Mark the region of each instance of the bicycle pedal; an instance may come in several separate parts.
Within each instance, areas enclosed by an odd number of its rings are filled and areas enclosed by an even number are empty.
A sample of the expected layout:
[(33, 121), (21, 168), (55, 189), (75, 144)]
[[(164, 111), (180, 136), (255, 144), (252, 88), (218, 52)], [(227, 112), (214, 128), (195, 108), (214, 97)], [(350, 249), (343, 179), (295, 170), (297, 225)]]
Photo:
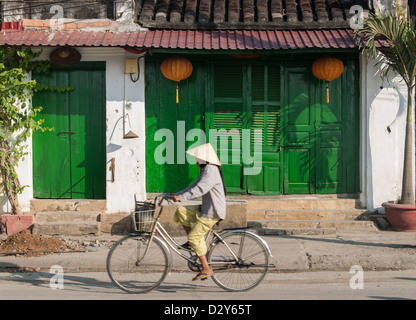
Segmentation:
[(204, 278), (202, 279), (201, 280), (201, 281), (205, 281), (209, 278)]

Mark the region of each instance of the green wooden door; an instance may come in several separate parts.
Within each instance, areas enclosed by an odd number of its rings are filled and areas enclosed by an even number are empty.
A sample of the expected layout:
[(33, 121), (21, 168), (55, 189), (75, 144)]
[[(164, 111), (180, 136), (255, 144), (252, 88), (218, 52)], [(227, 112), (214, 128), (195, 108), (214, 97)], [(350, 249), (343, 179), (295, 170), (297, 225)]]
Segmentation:
[[(224, 179), (228, 192), (242, 194), (248, 193), (265, 195), (358, 192), (358, 122), (359, 89), (358, 84), (358, 60), (351, 55), (347, 58), (343, 57), (345, 68), (342, 76), (330, 84), (330, 103), (326, 104), (325, 84), (312, 75), (311, 66), (315, 56), (303, 56), (302, 60), (286, 62), (283, 55), (280, 59), (269, 58), (250, 60), (197, 56), (188, 56), (194, 67), (193, 75), (179, 84), (179, 105), (175, 101), (175, 84), (162, 76), (160, 66), (163, 57), (147, 59), (146, 68), (146, 171), (148, 192), (171, 192), (185, 187), (198, 176), (198, 170), (194, 166), (178, 161), (180, 156), (196, 139), (181, 142), (191, 129), (204, 131), (207, 139), (216, 148), (223, 166)], [(252, 157), (261, 156), (261, 171), (255, 174), (245, 174), (245, 169), (253, 166), (244, 159), (244, 152)], [(164, 128), (172, 132), (173, 146), (164, 145), (163, 153), (155, 153), (158, 147), (166, 141), (168, 137), (160, 137), (155, 141), (156, 132)], [(248, 131), (248, 150), (243, 148), (244, 137)], [(255, 128), (262, 130), (262, 137), (254, 137)], [(254, 154), (255, 146), (261, 145), (261, 155)], [(173, 150), (172, 162), (167, 161), (167, 155)], [(184, 124), (178, 128), (178, 121)]]
[(38, 82), (54, 86), (69, 86), (73, 88), (70, 92), (61, 92), (45, 90), (35, 94), (33, 98), (33, 105), (44, 107), (39, 117), (45, 119), (44, 126), (53, 127), (55, 131), (35, 132), (33, 136), (33, 160), (34, 198), (105, 199), (105, 107), (106, 103), (105, 90), (105, 63), (80, 63), (72, 67), (54, 67), (50, 74), (33, 75)]
[(286, 194), (292, 194), (315, 193), (315, 169), (314, 171), (315, 161), (314, 157), (315, 151), (315, 118), (313, 102), (314, 90), (314, 86), (310, 84), (313, 80), (309, 75), (307, 67), (293, 67), (286, 69), (285, 79), (286, 83), (285, 90), (285, 96), (286, 102), (283, 109), (283, 126), (284, 130), (283, 143), (281, 147), (281, 152), (284, 156), (284, 189)]
[(359, 92), (357, 78), (357, 62), (353, 60), (344, 60), (345, 68), (341, 77), (331, 82), (330, 87), (330, 103), (326, 104), (326, 84), (311, 75), (309, 64), (287, 64), (285, 71), (285, 101), (282, 111), (282, 139), (281, 152), (284, 157), (284, 194), (335, 193), (353, 193), (358, 191), (358, 136), (359, 132), (358, 119)]
[(321, 81), (317, 81), (315, 96), (316, 101), (315, 118), (315, 135), (316, 139), (315, 146), (316, 161), (315, 172), (315, 181), (316, 193), (354, 193), (359, 191), (359, 167), (358, 163), (359, 145), (359, 102), (358, 61), (353, 59), (343, 59), (344, 65), (344, 71), (340, 78), (335, 80), (330, 83), (330, 101), (328, 105), (326, 102), (326, 85)]
[(227, 63), (229, 64), (217, 63), (211, 65), (212, 76), (209, 84), (212, 89), (212, 96), (207, 97), (206, 122), (206, 132), (212, 132), (207, 136), (208, 140), (215, 148), (222, 164), (224, 182), (229, 193), (244, 193), (245, 189), (244, 185), (245, 179), (243, 172), (243, 166), (241, 152), (242, 135), (243, 129), (248, 129), (247, 107), (247, 102), (244, 98), (245, 86), (247, 81), (246, 72), (246, 66), (236, 63)]
[(199, 168), (194, 164), (187, 162), (185, 151), (194, 144), (202, 144), (205, 139), (204, 133), (205, 75), (205, 61), (196, 57), (188, 57), (193, 65), (193, 71), (190, 77), (180, 82), (179, 87), (179, 103), (176, 103), (176, 83), (165, 78), (159, 69), (165, 55), (146, 59), (145, 82), (146, 124), (146, 191), (150, 193), (169, 192), (175, 192), (185, 188), (199, 176)]
[[(280, 194), (283, 192), (282, 173), (282, 161), (280, 152), (281, 138), (281, 134), (280, 130), (281, 124), (281, 77), (281, 65), (275, 63), (259, 64), (253, 63), (249, 68), (248, 76), (249, 88), (251, 88), (251, 93), (248, 98), (251, 138), (251, 150), (254, 150), (255, 144), (260, 144), (262, 151), (260, 156), (262, 169), (260, 173), (246, 176), (246, 184), (247, 192), (251, 194)], [(254, 130), (261, 130), (262, 134), (262, 138), (257, 138), (254, 134)]]
[[(281, 160), (278, 152), (280, 143), (280, 123), (281, 69), (279, 64), (228, 62), (214, 61), (211, 68), (212, 72), (211, 84), (212, 88), (212, 97), (207, 97), (207, 131), (211, 129), (217, 133), (211, 141), (216, 148), (222, 162), (224, 178), (228, 192), (259, 194), (280, 194), (282, 190), (281, 169)], [(245, 169), (251, 168), (256, 165), (255, 159), (259, 159), (260, 169), (251, 171)], [(254, 130), (261, 130), (261, 136), (254, 135)], [(229, 139), (227, 144), (220, 140)]]

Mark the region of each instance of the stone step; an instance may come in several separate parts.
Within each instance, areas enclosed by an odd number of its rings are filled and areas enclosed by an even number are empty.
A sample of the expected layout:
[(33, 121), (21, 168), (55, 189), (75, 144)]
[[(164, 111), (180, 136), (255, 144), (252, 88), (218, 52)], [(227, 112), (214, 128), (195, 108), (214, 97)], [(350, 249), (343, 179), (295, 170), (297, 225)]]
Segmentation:
[(271, 220), (265, 220), (261, 221), (248, 221), (247, 225), (255, 229), (260, 233), (267, 234), (328, 234), (340, 231), (348, 231), (352, 232), (363, 231), (376, 231), (378, 230), (372, 221), (356, 220), (326, 220), (328, 221), (318, 220), (280, 221)]
[(94, 211), (105, 212), (106, 208), (106, 200), (84, 199), (31, 199), (31, 213), (55, 211)]
[(262, 229), (258, 231), (258, 234), (261, 235), (280, 236), (278, 235), (325, 235), (336, 234), (337, 230), (334, 228), (287, 228), (271, 229), (265, 228), (267, 229)]
[(365, 216), (368, 210), (364, 209), (272, 209), (255, 209), (247, 212), (247, 220), (277, 220), (281, 221), (296, 220), (355, 220)]
[(97, 211), (80, 211), (82, 212), (74, 211), (46, 211), (42, 212), (37, 212), (35, 215), (35, 223), (48, 222), (95, 222), (99, 221), (101, 213)]
[(304, 209), (319, 209), (323, 210), (328, 209), (361, 209), (362, 207), (361, 201), (359, 199), (351, 198), (324, 198), (313, 196), (306, 196), (304, 197), (285, 197), (273, 199), (262, 198), (256, 199), (252, 199), (246, 200), (247, 204), (247, 210), (268, 210), (297, 209), (295, 210)]
[(48, 235), (69, 235), (73, 236), (94, 235), (101, 235), (100, 226), (100, 222), (43, 222), (35, 223), (31, 232), (35, 234)]
[(32, 232), (37, 234), (48, 235), (76, 236), (91, 235), (101, 235), (101, 227), (100, 218), (101, 212), (97, 211), (41, 211), (34, 214), (35, 220)]
[(347, 220), (330, 220), (326, 221), (320, 220), (310, 220), (288, 221), (265, 220), (261, 221), (247, 221), (248, 225), (253, 226), (265, 228), (277, 228), (281, 227), (288, 228), (303, 228), (307, 227), (320, 228), (350, 228), (348, 227), (357, 228), (362, 228), (367, 229), (369, 228), (374, 230), (375, 227), (373, 221)]

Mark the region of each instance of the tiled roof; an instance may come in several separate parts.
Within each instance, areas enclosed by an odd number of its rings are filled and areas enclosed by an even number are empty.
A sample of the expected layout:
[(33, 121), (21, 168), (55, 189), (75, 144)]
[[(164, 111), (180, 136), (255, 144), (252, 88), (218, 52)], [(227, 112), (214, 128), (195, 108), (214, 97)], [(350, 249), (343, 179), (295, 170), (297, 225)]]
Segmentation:
[(292, 29), (348, 28), (350, 19), (356, 12), (350, 13), (350, 8), (354, 5), (360, 5), (364, 10), (368, 10), (368, 0), (141, 0), (140, 4), (138, 21), (143, 27), (159, 29), (229, 29), (261, 30), (281, 28)]
[(49, 46), (99, 47), (123, 47), (177, 49), (222, 50), (266, 50), (289, 49), (322, 48), (356, 48), (353, 36), (353, 29), (324, 30), (287, 30), (283, 31), (273, 30), (229, 30), (225, 31), (221, 30), (149, 30), (145, 32), (125, 32), (115, 33), (108, 31), (103, 32), (79, 31), (34, 30), (1, 30), (0, 35), (0, 45)]

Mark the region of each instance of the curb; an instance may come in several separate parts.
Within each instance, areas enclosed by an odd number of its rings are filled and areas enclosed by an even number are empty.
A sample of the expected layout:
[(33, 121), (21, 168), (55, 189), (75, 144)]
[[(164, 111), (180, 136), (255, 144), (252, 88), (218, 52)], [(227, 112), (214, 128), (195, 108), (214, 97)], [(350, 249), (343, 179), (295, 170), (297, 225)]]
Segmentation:
[[(352, 266), (359, 266), (366, 270), (405, 270), (416, 269), (416, 233), (385, 231), (358, 233), (326, 235), (297, 235), (263, 236), (264, 240), (268, 243), (272, 253), (269, 263), (275, 266), (269, 272), (342, 271), (349, 272)], [(67, 272), (106, 272), (106, 260), (109, 249), (109, 245), (96, 246), (87, 246), (87, 252), (51, 254), (39, 257), (30, 257), (0, 256), (0, 272), (28, 272), (49, 271), (51, 266), (59, 265)], [(173, 271), (188, 272), (187, 263), (172, 251), (173, 264)], [(184, 241), (187, 237), (176, 237), (177, 242)], [(120, 238), (112, 236), (112, 240)]]

